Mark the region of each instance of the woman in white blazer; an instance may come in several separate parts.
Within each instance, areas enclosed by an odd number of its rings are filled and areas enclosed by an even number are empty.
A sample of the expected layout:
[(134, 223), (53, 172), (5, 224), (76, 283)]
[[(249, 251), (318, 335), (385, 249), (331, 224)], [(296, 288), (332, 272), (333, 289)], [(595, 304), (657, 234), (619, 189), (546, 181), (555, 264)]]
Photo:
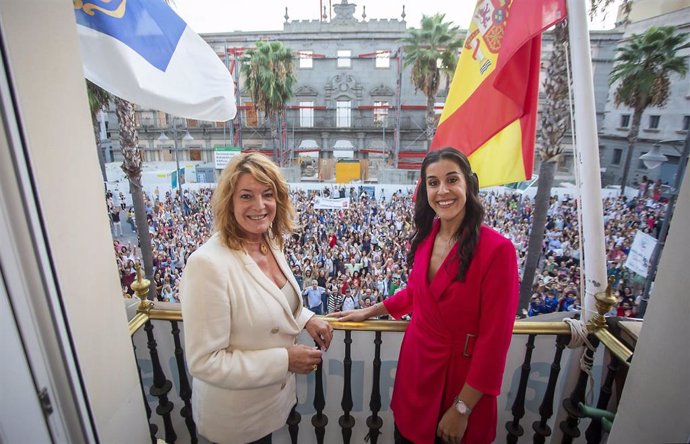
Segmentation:
[[(276, 165), (263, 155), (253, 153), (236, 155), (222, 173), (212, 199), (215, 234), (189, 257), (181, 284), (181, 297), (188, 369), (193, 377), (193, 416), (200, 434), (215, 443), (270, 443), (272, 432), (282, 427), (296, 402), (295, 373), (305, 374), (315, 370), (332, 338), (332, 327), (302, 306), (299, 287), (282, 253), (283, 238), (293, 232), (295, 213), (289, 197), (287, 184)], [(304, 327), (318, 344), (319, 348), (296, 344), (296, 338)]]

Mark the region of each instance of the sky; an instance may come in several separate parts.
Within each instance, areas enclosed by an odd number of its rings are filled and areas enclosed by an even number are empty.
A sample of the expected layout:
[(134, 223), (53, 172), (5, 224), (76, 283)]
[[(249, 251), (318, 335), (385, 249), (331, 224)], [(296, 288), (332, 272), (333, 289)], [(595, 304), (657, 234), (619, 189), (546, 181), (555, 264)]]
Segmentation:
[[(290, 20), (319, 19), (319, 4), (328, 5), (329, 0), (256, 0), (246, 3), (234, 0), (174, 0), (174, 10), (198, 33), (241, 31), (282, 31), (286, 6)], [(476, 3), (474, 0), (361, 0), (348, 2), (356, 4), (355, 18), (362, 19), (362, 5), (366, 7), (367, 19), (399, 19), (404, 5), (408, 27), (419, 27), (422, 15), (432, 15), (438, 12), (446, 14), (446, 19), (463, 29), (467, 29)], [(590, 29), (607, 29), (612, 27), (616, 9), (610, 8), (605, 23), (592, 23)], [(331, 0), (333, 4), (338, 3), (342, 0)]]

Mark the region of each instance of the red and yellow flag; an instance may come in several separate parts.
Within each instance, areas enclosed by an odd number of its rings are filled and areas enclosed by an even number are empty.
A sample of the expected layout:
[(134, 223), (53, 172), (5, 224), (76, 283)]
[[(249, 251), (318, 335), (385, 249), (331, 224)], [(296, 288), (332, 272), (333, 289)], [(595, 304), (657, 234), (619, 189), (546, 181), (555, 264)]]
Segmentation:
[(481, 187), (486, 187), (531, 179), (533, 165), (539, 83), (541, 44), (541, 32), (566, 17), (565, 0), (478, 0), (477, 5), (430, 151), (451, 146), (468, 156), (474, 171), (478, 174)]

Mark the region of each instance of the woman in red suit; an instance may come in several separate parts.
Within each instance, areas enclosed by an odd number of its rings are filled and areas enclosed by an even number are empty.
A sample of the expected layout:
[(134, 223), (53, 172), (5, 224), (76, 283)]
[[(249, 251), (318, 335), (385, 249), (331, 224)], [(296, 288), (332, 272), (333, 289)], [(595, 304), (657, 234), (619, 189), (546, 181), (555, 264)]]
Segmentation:
[(484, 213), (478, 195), (478, 180), (464, 155), (451, 147), (428, 153), (423, 162), (415, 206), (415, 231), (407, 258), (412, 267), (407, 287), (386, 300), (364, 309), (331, 314), (343, 321), (360, 321), (371, 317), (389, 314), (396, 318), (412, 312), (412, 317), (401, 346), (391, 407), (395, 415), (395, 442), (421, 444), (438, 442), (480, 444), (493, 442), (496, 432), (497, 404), (518, 301), (518, 278), (516, 254), (513, 244), (491, 228), (481, 225)]

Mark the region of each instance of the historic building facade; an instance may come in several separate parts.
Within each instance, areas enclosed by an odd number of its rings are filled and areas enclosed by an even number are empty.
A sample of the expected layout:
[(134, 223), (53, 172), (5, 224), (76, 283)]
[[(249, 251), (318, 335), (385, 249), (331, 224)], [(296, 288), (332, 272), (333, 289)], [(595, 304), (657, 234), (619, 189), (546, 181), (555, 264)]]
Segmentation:
[[(662, 183), (673, 184), (675, 175), (679, 170), (681, 151), (690, 126), (690, 74), (683, 79), (675, 75), (671, 77), (671, 93), (668, 103), (663, 108), (651, 107), (643, 112), (638, 138), (633, 151), (628, 178), (628, 185), (634, 186), (645, 176), (652, 180), (661, 179)], [(614, 101), (615, 84), (605, 97), (604, 119), (599, 126), (601, 168), (603, 184), (620, 184), (628, 146), (628, 137), (633, 111), (625, 106), (616, 107)], [(658, 0), (654, 2), (644, 1), (634, 2), (630, 17), (634, 21), (626, 26), (620, 44), (624, 44), (633, 34), (640, 34), (652, 26), (675, 26), (679, 32), (690, 32), (690, 1), (675, 2)], [(639, 158), (651, 150), (657, 143), (668, 160), (657, 168), (649, 170)], [(690, 48), (684, 48), (680, 55), (686, 58), (690, 57)]]
[[(402, 38), (406, 35), (408, 27), (403, 10), (399, 19), (369, 20), (364, 12), (356, 14), (356, 5), (343, 1), (334, 5), (334, 16), (329, 20), (291, 20), (286, 9), (283, 31), (213, 33), (202, 36), (226, 63), (236, 79), (239, 112), (233, 122), (219, 123), (176, 119), (173, 132), (172, 117), (153, 110), (138, 110), (140, 145), (147, 161), (172, 161), (178, 155), (181, 161), (213, 162), (215, 149), (233, 146), (274, 156), (283, 166), (290, 180), (334, 180), (337, 160), (359, 161), (362, 181), (411, 183), (416, 177), (426, 146), (424, 117), (427, 99), (421, 91), (416, 91), (410, 79), (410, 68), (402, 66)], [(590, 36), (603, 179), (604, 185), (615, 183), (621, 172), (626, 130), (621, 124), (627, 111), (614, 108), (608, 80), (618, 43), (633, 32), (639, 32), (656, 23), (669, 23), (665, 16), (645, 19), (627, 26), (605, 31), (591, 31)], [(294, 75), (297, 79), (293, 97), (288, 103), (278, 142), (274, 142), (267, 119), (255, 111), (239, 70), (239, 61), (243, 53), (260, 40), (279, 40), (295, 53)], [(635, 159), (656, 141), (684, 137), (688, 124), (687, 98), (690, 90), (687, 78), (684, 82), (674, 82), (674, 94), (668, 106), (662, 110), (647, 110), (643, 122), (657, 122), (658, 127), (642, 129)], [(573, 158), (570, 140), (566, 135), (564, 153), (560, 156), (556, 180), (573, 181)], [(107, 161), (119, 159), (115, 114), (112, 110), (106, 117), (108, 140), (105, 144)], [(680, 28), (687, 26), (689, 8), (671, 15)], [(447, 90), (445, 81), (435, 99), (437, 115), (441, 113)], [(551, 34), (546, 32), (543, 41), (543, 62), (547, 63), (552, 41)], [(641, 163), (635, 162), (631, 182), (642, 173)], [(162, 130), (170, 138), (166, 141), (158, 140)]]

